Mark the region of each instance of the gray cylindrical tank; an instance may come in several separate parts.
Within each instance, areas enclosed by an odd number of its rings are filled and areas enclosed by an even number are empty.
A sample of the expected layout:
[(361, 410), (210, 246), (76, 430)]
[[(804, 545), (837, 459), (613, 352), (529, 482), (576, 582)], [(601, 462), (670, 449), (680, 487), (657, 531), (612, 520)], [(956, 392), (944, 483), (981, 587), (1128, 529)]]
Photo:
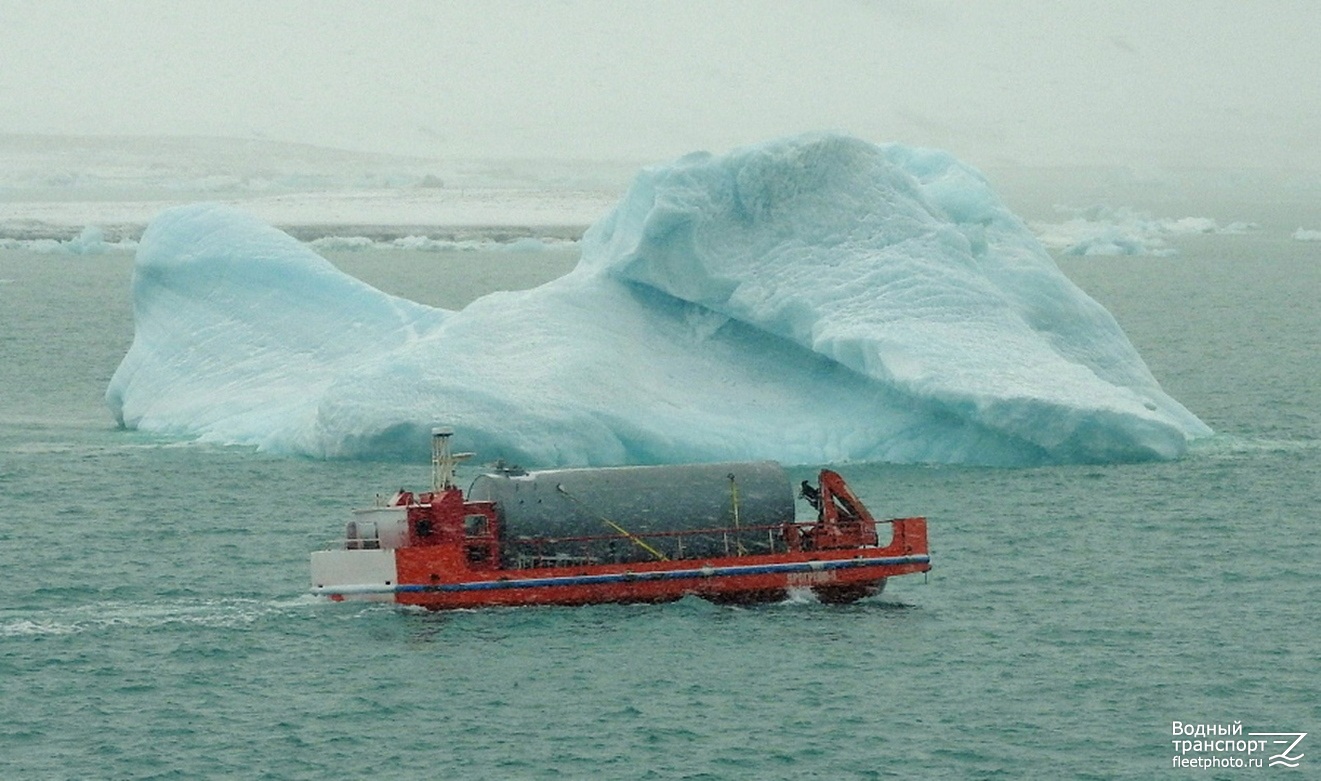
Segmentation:
[[(607, 520), (635, 535), (668, 531), (734, 528), (734, 492), (738, 497), (738, 527), (743, 528), (793, 522), (795, 513), (793, 488), (783, 468), (777, 462), (737, 462), (712, 464), (544, 470), (519, 474), (497, 473), (476, 477), (468, 493), (469, 500), (497, 502), (506, 544), (522, 538), (557, 538), (618, 534)], [(695, 539), (688, 538), (684, 556), (697, 553)], [(711, 542), (710, 556), (724, 543)], [(673, 547), (668, 541), (657, 541), (655, 546)], [(625, 556), (624, 551), (617, 551), (615, 557)]]

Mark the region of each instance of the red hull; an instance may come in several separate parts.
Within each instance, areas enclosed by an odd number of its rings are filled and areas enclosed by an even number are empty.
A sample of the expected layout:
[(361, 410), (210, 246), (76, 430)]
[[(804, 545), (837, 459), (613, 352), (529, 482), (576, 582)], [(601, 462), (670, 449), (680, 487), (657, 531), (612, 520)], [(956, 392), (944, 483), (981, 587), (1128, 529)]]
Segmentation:
[[(469, 501), (453, 483), (453, 461), (442, 438), (438, 448), (436, 490), (416, 496), (405, 491), (348, 525), (344, 547), (312, 554), (312, 592), (335, 600), (362, 599), (441, 609), (528, 605), (580, 605), (597, 603), (666, 602), (693, 595), (719, 602), (751, 603), (781, 600), (794, 588), (809, 588), (824, 602), (848, 602), (879, 592), (888, 578), (930, 570), (925, 518), (915, 517), (877, 523), (839, 475), (823, 469), (818, 490), (804, 485), (803, 495), (817, 510), (816, 520), (749, 527), (738, 523), (737, 503), (731, 527), (632, 534), (614, 520), (601, 519), (615, 534), (565, 538), (517, 538), (514, 549), (503, 536), (500, 507), (493, 501)], [(723, 555), (694, 554), (703, 548), (695, 542), (713, 537), (724, 540)], [(888, 544), (880, 545), (877, 529), (887, 523), (892, 531)], [(360, 523), (372, 533), (361, 535)]]
[(792, 588), (810, 588), (824, 601), (848, 601), (879, 592), (888, 577), (929, 571), (924, 518), (894, 520), (895, 543), (883, 549), (874, 547), (840, 550), (723, 557), (714, 559), (665, 561), (457, 573), (445, 578), (447, 557), (425, 548), (397, 550), (398, 584), (393, 593), (396, 602), (436, 609), (469, 608), (500, 605), (580, 605), (598, 603), (666, 602), (693, 595), (720, 602), (751, 603), (782, 600)]

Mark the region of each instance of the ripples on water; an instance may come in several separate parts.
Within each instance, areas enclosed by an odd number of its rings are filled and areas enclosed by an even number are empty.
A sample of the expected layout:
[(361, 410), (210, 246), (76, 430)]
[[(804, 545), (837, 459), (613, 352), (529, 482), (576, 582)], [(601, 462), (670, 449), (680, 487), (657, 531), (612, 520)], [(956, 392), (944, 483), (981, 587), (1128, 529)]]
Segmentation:
[[(1180, 257), (1070, 260), (1063, 268), (1114, 312), (1166, 389), (1219, 431), (1178, 463), (1009, 470), (859, 465), (840, 468), (877, 513), (930, 516), (934, 573), (892, 581), (881, 599), (845, 607), (822, 606), (802, 595), (759, 609), (722, 608), (695, 599), (662, 606), (508, 609), (433, 614), (374, 605), (330, 604), (305, 596), (308, 552), (337, 534), (347, 512), (384, 488), (426, 485), (428, 465), (286, 459), (114, 430), (99, 398), (131, 336), (127, 257), (65, 258), (0, 251), (3, 371), (0, 375), (0, 546), (4, 559), (0, 612), (0, 778), (1064, 778), (1151, 778), (1171, 771), (1171, 722), (1243, 723), (1245, 731), (1321, 731), (1321, 641), (1313, 608), (1321, 565), (1314, 520), (1321, 489), (1321, 376), (1317, 246), (1248, 236), (1189, 239)], [(357, 253), (352, 271), (383, 285), (427, 277), (435, 254)], [(521, 284), (560, 273), (572, 258), (540, 253)], [(483, 257), (447, 258), (447, 277)]]

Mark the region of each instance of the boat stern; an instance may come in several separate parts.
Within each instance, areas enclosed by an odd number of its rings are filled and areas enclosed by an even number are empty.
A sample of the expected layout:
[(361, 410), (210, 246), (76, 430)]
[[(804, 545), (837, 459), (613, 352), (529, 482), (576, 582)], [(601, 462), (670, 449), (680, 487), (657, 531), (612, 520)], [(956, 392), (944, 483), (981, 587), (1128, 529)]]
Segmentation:
[(334, 601), (351, 600), (393, 602), (398, 583), (395, 549), (337, 549), (314, 552), (311, 556), (311, 589), (313, 594), (327, 597)]

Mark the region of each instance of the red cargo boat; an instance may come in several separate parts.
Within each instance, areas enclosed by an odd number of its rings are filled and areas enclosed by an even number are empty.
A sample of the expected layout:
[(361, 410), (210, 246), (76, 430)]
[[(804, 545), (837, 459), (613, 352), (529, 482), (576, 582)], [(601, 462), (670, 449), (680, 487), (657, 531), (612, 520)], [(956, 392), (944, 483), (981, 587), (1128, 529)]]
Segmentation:
[[(334, 600), (361, 599), (443, 609), (547, 604), (564, 605), (671, 601), (691, 594), (721, 603), (757, 603), (784, 600), (791, 588), (808, 588), (823, 602), (846, 603), (879, 593), (889, 577), (930, 570), (925, 518), (916, 517), (877, 522), (836, 472), (822, 469), (816, 488), (803, 481), (801, 496), (813, 506), (816, 517), (803, 522), (794, 517), (792, 488), (775, 463), (551, 471), (533, 474), (511, 469), (487, 477), (486, 499), (467, 495), (455, 484), (455, 464), (472, 454), (451, 454), (448, 430), (437, 429), (433, 438), (433, 490), (419, 494), (403, 491), (356, 515), (338, 548), (311, 554), (312, 592)], [(681, 496), (687, 489), (675, 476), (709, 475), (719, 472), (727, 495), (713, 514), (684, 508), (683, 519), (700, 521), (661, 528), (647, 520), (654, 496)], [(558, 519), (573, 512), (592, 522), (591, 534), (540, 521), (532, 530), (513, 527), (530, 513), (548, 510)], [(606, 499), (590, 507), (592, 495), (631, 501), (630, 517), (609, 517)], [(881, 545), (877, 527), (889, 527), (889, 542)], [(567, 489), (566, 485), (594, 485), (595, 493)], [(648, 498), (647, 485), (664, 489)], [(707, 504), (699, 489), (688, 493)], [(740, 478), (747, 487), (741, 499)]]

